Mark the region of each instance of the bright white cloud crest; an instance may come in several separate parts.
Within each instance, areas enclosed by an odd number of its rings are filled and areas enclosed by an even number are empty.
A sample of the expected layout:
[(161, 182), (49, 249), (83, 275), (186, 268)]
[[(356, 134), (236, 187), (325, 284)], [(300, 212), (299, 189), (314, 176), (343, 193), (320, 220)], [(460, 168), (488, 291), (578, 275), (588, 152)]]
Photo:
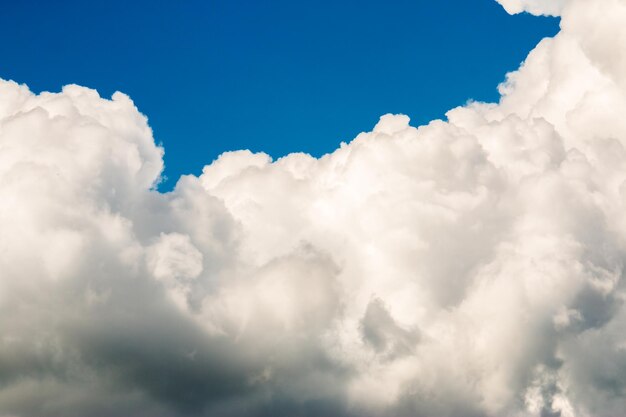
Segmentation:
[(560, 16), (566, 4), (571, 0), (495, 0), (503, 6), (508, 13), (515, 14), (523, 12), (527, 12), (536, 15), (541, 15)]
[(67, 85), (60, 94), (36, 94), (10, 81), (0, 83), (0, 415), (35, 416), (303, 415), (406, 416), (615, 416), (626, 410), (626, 323), (624, 267), (626, 242), (626, 0), (517, 1), (500, 0), (509, 11), (562, 15), (562, 30), (555, 38), (543, 40), (502, 86), (500, 104), (473, 103), (450, 111), (447, 119), (414, 129), (406, 116), (384, 115), (374, 129), (320, 159), (296, 153), (273, 162), (267, 155), (240, 151), (227, 153), (203, 169), (203, 175), (182, 177), (173, 192), (162, 194), (153, 190), (163, 167), (163, 151), (154, 142), (146, 120), (121, 92), (106, 101), (89, 89)]

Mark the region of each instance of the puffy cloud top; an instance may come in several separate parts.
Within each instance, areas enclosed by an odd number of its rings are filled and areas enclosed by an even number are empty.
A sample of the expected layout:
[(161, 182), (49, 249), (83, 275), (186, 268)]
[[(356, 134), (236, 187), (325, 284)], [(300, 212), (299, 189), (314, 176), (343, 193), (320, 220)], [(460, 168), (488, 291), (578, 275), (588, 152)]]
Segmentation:
[(570, 0), (496, 0), (503, 6), (508, 13), (513, 14), (527, 12), (536, 15), (544, 15), (559, 16), (565, 6)]
[(374, 129), (318, 159), (305, 154), (292, 154), (274, 161), (267, 154), (238, 151), (225, 153), (196, 176), (181, 177), (172, 193), (155, 191), (163, 165), (163, 150), (155, 144), (147, 122), (128, 97), (118, 92), (109, 100), (84, 87), (68, 86), (61, 92), (36, 94), (10, 81), (0, 81), (0, 415), (5, 416), (356, 416), (616, 416), (626, 408), (626, 324), (624, 264), (626, 257), (626, 8), (624, 0), (502, 1), (507, 10), (562, 15), (562, 30), (555, 38), (543, 40), (499, 88), (503, 96), (498, 104), (473, 103), (449, 111), (447, 118), (415, 129), (404, 115), (384, 115)]

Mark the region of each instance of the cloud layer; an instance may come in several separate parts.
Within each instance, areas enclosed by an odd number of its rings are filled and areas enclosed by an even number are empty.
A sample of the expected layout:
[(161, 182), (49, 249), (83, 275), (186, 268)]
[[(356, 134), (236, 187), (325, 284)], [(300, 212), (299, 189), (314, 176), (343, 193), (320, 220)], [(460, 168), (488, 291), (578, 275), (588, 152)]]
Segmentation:
[(513, 14), (527, 12), (536, 15), (560, 16), (564, 8), (570, 0), (495, 0), (503, 6), (508, 13)]
[(273, 162), (268, 155), (239, 151), (226, 153), (204, 168), (202, 175), (181, 177), (174, 191), (162, 194), (153, 189), (163, 168), (163, 150), (155, 144), (146, 119), (121, 92), (108, 101), (86, 87), (66, 86), (61, 93), (32, 94), (27, 87), (0, 80), (0, 416), (188, 416), (616, 416), (626, 409), (626, 324), (624, 267), (626, 244), (626, 0), (500, 1), (508, 11), (562, 15), (561, 33), (538, 44), (518, 71), (507, 75), (499, 104), (473, 103), (449, 111), (448, 119), (414, 129), (405, 115), (384, 115), (373, 129), (321, 158), (295, 153)]

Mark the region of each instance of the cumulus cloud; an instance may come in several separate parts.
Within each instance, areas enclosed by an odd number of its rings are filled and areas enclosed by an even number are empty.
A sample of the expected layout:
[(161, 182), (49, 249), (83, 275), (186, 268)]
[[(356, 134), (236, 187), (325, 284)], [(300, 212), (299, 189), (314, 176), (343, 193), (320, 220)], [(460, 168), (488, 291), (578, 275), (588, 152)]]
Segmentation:
[(526, 12), (536, 15), (540, 15), (559, 16), (563, 10), (565, 6), (570, 0), (495, 0), (503, 6), (508, 13), (515, 14)]
[(319, 159), (301, 153), (274, 160), (264, 153), (226, 152), (196, 176), (183, 176), (171, 193), (155, 191), (163, 166), (163, 150), (155, 144), (147, 121), (127, 96), (117, 92), (109, 101), (88, 88), (67, 85), (61, 93), (32, 94), (26, 86), (0, 80), (0, 415), (25, 417), (76, 416), (502, 416), (615, 416), (626, 410), (626, 323), (624, 267), (626, 238), (626, 4), (624, 0), (500, 1), (509, 11), (562, 15), (562, 31), (555, 37), (541, 41), (518, 70), (507, 75), (499, 104), (473, 103), (449, 111), (446, 118), (415, 129), (404, 115), (385, 115), (371, 131)]

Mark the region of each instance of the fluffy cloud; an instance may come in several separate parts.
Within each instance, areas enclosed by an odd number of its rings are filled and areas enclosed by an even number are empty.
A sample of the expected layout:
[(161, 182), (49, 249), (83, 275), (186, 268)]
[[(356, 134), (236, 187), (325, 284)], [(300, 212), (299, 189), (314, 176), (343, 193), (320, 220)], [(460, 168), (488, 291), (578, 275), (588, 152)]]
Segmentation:
[(559, 16), (566, 5), (571, 0), (495, 0), (503, 6), (508, 13), (513, 14), (527, 12), (536, 15), (542, 15)]
[(61, 93), (32, 94), (27, 87), (0, 80), (0, 415), (25, 417), (52, 416), (409, 416), (614, 416), (626, 410), (626, 323), (624, 267), (626, 239), (626, 4), (623, 0), (501, 1), (508, 11), (562, 14), (562, 32), (536, 46), (519, 70), (507, 75), (499, 104), (473, 103), (449, 111), (447, 119), (414, 129), (406, 116), (384, 115), (373, 129), (319, 159), (296, 153), (274, 161), (267, 155), (241, 151), (227, 153), (205, 167), (201, 176), (182, 176), (173, 192), (160, 193), (154, 190), (163, 167), (163, 150), (155, 145), (148, 123), (128, 97), (118, 92), (109, 101), (88, 88), (67, 85)]

